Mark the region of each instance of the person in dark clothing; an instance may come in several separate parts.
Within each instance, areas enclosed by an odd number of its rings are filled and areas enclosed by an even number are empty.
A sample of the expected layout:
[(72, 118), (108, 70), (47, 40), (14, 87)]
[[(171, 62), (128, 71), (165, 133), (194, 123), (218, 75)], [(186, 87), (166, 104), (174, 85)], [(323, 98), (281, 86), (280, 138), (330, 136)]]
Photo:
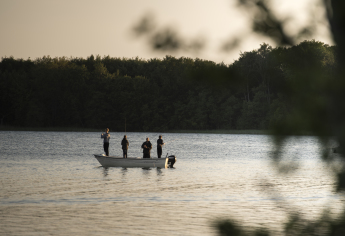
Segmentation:
[(104, 134), (103, 132), (101, 135), (102, 140), (103, 138), (103, 145), (106, 156), (109, 156), (109, 141), (110, 137), (109, 130), (107, 127)]
[(160, 135), (158, 140), (157, 141), (157, 152), (158, 158), (161, 158), (162, 154), (162, 146), (165, 144), (162, 139), (162, 136)]
[(129, 143), (127, 139), (127, 137), (125, 134), (124, 137), (122, 141), (121, 142), (123, 153), (123, 158), (127, 158), (127, 154)]
[(149, 138), (146, 138), (146, 142), (143, 143), (141, 147), (143, 148), (143, 158), (150, 158), (150, 152), (152, 148), (152, 145), (150, 141), (149, 142)]

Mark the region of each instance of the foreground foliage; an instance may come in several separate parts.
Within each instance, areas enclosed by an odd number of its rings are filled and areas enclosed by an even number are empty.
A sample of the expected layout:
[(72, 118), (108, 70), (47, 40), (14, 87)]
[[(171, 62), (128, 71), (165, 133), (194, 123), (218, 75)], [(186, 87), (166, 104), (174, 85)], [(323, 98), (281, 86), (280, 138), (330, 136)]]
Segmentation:
[[(275, 164), (282, 173), (287, 171), (291, 173), (294, 169), (294, 165), (284, 163), (283, 151), (284, 141), (293, 135), (299, 135), (303, 133), (308, 133), (318, 138), (325, 151), (320, 155), (328, 167), (335, 180), (334, 189), (341, 196), (345, 189), (345, 84), (345, 70), (344, 66), (345, 60), (345, 1), (339, 0), (320, 0), (319, 5), (325, 12), (332, 37), (337, 46), (334, 48), (333, 55), (335, 62), (331, 62), (333, 57), (326, 57), (331, 60), (318, 60), (321, 50), (313, 50), (309, 57), (304, 57), (306, 48), (291, 47), (295, 51), (290, 54), (288, 66), (288, 78), (282, 92), (283, 99), (288, 106), (280, 108), (287, 111), (284, 116), (280, 116), (271, 127), (275, 142), (275, 150), (272, 156)], [(252, 19), (252, 30), (256, 32), (269, 37), (281, 45), (294, 45), (299, 36), (314, 30), (312, 24), (296, 35), (289, 34), (285, 26), (287, 21), (278, 17), (273, 9), (271, 0), (237, 0), (241, 5), (255, 15)], [(329, 206), (325, 205), (325, 211), (314, 220), (305, 219), (302, 215), (297, 212), (285, 211), (289, 218), (281, 231), (281, 235), (307, 235), (311, 236), (322, 235), (336, 236), (345, 235), (345, 209), (344, 204), (341, 208), (341, 214), (334, 216), (329, 210)], [(233, 220), (233, 219), (217, 221), (214, 225), (218, 231), (219, 235), (271, 235), (268, 229), (259, 229), (248, 232)], [(332, 154), (328, 149), (331, 143), (338, 143), (337, 154)], [(298, 57), (302, 57), (306, 60), (300, 61)]]

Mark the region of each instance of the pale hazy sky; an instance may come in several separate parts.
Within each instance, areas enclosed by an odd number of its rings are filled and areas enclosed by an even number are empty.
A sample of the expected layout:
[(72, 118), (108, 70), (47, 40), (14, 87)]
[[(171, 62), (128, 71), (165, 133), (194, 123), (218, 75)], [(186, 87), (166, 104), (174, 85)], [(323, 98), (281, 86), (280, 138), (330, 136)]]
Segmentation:
[[(83, 0), (0, 0), (0, 57), (29, 58), (33, 59), (47, 55), (54, 57), (81, 57), (85, 58), (91, 55), (132, 58), (137, 57), (145, 59), (157, 57), (162, 58), (166, 54), (152, 52), (145, 40), (135, 38), (131, 32), (133, 25), (149, 12), (153, 13), (159, 27), (174, 26), (185, 38), (205, 37), (207, 43), (204, 51), (196, 55), (183, 52), (173, 53), (166, 53), (175, 56), (197, 57), (218, 62), (232, 63), (234, 59), (238, 58), (240, 51), (250, 51), (258, 48), (261, 43), (265, 42), (275, 46), (271, 40), (263, 37), (254, 35), (243, 38), (239, 47), (229, 53), (220, 52), (221, 43), (231, 37), (249, 31), (248, 13), (242, 11), (233, 6), (236, 0)], [(273, 0), (274, 6), (279, 17), (289, 16), (294, 18), (288, 26), (292, 31), (308, 20), (308, 10), (318, 9), (314, 4), (320, 0)], [(324, 17), (324, 12), (316, 10), (317, 17), (320, 21), (317, 28), (317, 35), (312, 38), (332, 45), (327, 26), (322, 21)]]

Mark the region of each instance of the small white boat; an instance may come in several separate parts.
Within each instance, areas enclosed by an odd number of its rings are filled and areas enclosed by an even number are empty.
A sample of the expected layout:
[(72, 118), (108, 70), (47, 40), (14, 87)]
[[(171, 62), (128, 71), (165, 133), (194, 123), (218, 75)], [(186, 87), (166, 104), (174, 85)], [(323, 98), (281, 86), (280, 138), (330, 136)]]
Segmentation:
[(103, 167), (137, 167), (148, 168), (152, 167), (167, 168), (172, 168), (174, 164), (176, 162), (176, 158), (173, 154), (165, 158), (151, 158), (131, 157), (125, 158), (121, 157), (111, 156), (106, 156), (103, 154), (94, 154), (95, 157)]

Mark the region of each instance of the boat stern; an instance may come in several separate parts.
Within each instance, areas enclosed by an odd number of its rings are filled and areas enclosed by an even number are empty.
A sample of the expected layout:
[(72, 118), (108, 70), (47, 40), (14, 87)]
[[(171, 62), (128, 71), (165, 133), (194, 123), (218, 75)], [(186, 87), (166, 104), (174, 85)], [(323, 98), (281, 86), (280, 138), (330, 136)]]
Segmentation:
[(174, 165), (177, 160), (175, 155), (171, 155), (167, 157), (166, 160), (166, 168), (173, 168)]

